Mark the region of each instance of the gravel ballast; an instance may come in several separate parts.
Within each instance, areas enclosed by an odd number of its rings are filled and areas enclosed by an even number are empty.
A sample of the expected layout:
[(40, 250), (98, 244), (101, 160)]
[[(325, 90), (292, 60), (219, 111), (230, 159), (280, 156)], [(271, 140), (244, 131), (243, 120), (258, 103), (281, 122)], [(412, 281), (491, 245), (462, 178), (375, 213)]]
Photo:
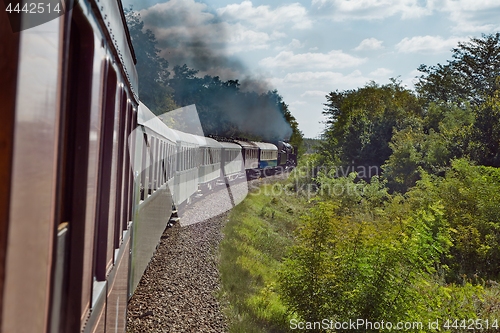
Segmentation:
[(227, 213), (202, 222), (183, 227), (178, 224), (171, 228), (166, 230), (162, 237), (161, 242), (151, 262), (128, 305), (127, 332), (213, 332), (221, 333), (227, 331), (227, 325), (216, 297), (219, 287), (219, 274), (217, 268), (217, 246), (222, 238), (221, 229), (227, 217)]
[[(218, 254), (218, 245), (223, 237), (222, 230), (228, 218), (229, 210), (232, 204), (240, 202), (248, 194), (248, 188), (253, 188), (264, 182), (270, 182), (269, 178), (265, 180), (259, 180), (232, 185), (228, 192), (223, 184), (214, 192), (206, 195), (189, 206), (181, 216), (181, 221), (165, 231), (161, 238), (160, 244), (128, 305), (127, 322), (127, 332), (206, 332), (223, 333), (228, 331), (228, 324), (217, 297), (220, 287), (220, 279), (217, 266)], [(204, 221), (195, 223), (191, 221)]]

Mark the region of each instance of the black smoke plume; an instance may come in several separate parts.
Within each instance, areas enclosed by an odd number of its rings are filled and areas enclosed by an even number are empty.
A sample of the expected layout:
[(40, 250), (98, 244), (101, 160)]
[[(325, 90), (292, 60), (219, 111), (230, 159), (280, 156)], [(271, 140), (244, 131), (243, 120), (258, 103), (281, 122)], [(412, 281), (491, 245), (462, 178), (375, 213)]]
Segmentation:
[(289, 138), (292, 132), (291, 127), (284, 118), (282, 100), (275, 90), (263, 80), (250, 74), (248, 69), (235, 57), (230, 55), (230, 25), (222, 20), (204, 4), (189, 0), (170, 0), (139, 12), (144, 24), (143, 30), (150, 29), (155, 36), (160, 56), (166, 59), (172, 69), (168, 84), (174, 91), (174, 100), (178, 106), (196, 105), (205, 134), (236, 136), (244, 135), (252, 139), (272, 140)]

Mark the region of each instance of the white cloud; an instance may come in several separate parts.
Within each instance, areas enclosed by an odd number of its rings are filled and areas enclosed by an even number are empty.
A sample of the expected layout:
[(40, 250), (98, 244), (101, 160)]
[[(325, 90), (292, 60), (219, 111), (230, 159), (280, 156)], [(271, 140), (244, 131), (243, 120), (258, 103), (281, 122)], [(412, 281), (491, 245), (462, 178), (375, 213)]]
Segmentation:
[(392, 74), (394, 71), (390, 69), (384, 68), (378, 68), (370, 73), (369, 75), (382, 78), (388, 78), (390, 74)]
[(434, 53), (447, 52), (454, 47), (457, 46), (457, 43), (464, 40), (464, 38), (452, 37), (445, 39), (439, 36), (428, 36), (417, 36), (410, 38), (406, 37), (397, 44), (395, 46), (396, 50), (401, 53)]
[(228, 34), (226, 42), (227, 42), (227, 50), (229, 54), (233, 54), (239, 52), (241, 52), (258, 49), (268, 49), (271, 41), (278, 38), (274, 35), (269, 35), (268, 33), (251, 30), (247, 29), (240, 24), (229, 25), (227, 30)]
[(306, 9), (300, 4), (296, 3), (285, 5), (272, 9), (270, 6), (262, 5), (254, 7), (251, 1), (244, 1), (240, 4), (231, 4), (217, 10), (218, 15), (223, 19), (229, 21), (243, 21), (259, 29), (271, 27), (279, 28), (280, 27), (290, 27), (297, 29), (308, 29), (312, 27), (312, 21), (308, 18)]
[(497, 0), (428, 0), (424, 1), (420, 0), (312, 0), (313, 9), (320, 15), (326, 15), (337, 21), (354, 20), (381, 20), (390, 17), (399, 15), (403, 19), (407, 19), (418, 18), (439, 13), (445, 14), (452, 23), (451, 30), (455, 32), (486, 33), (500, 30), (500, 2)]
[(299, 49), (304, 47), (304, 44), (299, 41), (299, 40), (294, 38), (290, 43), (284, 46), (278, 46), (274, 48), (279, 51), (284, 50), (288, 50)]
[[(176, 64), (181, 62), (183, 58), (190, 59), (200, 57), (197, 55), (208, 54), (223, 57), (246, 51), (267, 49), (271, 47), (271, 42), (287, 37), (287, 34), (275, 29), (261, 30), (254, 27), (250, 27), (239, 21), (229, 22), (220, 19), (210, 12), (208, 5), (191, 0), (170, 0), (140, 11), (146, 29), (152, 30), (158, 42), (158, 47), (163, 50), (161, 54)], [(200, 50), (201, 45), (205, 50)]]
[(412, 18), (416, 18), (431, 14), (434, 2), (433, 0), (430, 0), (423, 3), (418, 0), (313, 0), (312, 4), (318, 11), (329, 12), (334, 20), (340, 21), (347, 20), (359, 20), (357, 19), (367, 20), (382, 19), (396, 15), (401, 15), (402, 19)]
[(289, 68), (312, 69), (322, 69), (345, 68), (359, 65), (365, 62), (367, 58), (360, 58), (349, 55), (339, 50), (333, 50), (327, 53), (306, 53), (296, 54), (292, 51), (283, 51), (274, 57), (269, 57), (262, 59), (259, 63), (260, 65), (271, 68)]
[(402, 84), (407, 87), (411, 89), (413, 89), (418, 81), (418, 76), (419, 78), (422, 74), (423, 73), (415, 69), (408, 73), (406, 77), (402, 79)]
[(288, 46), (291, 48), (300, 48), (304, 47), (303, 43), (302, 43), (298, 40), (297, 39), (293, 39), (291, 43)]
[(212, 21), (214, 17), (214, 15), (208, 12), (208, 6), (193, 0), (172, 0), (162, 3), (158, 3), (151, 7), (140, 11), (141, 17), (144, 21), (146, 26), (150, 25), (157, 26), (175, 26), (194, 27), (206, 25)]
[(382, 46), (383, 42), (383, 41), (378, 40), (375, 38), (368, 38), (361, 41), (361, 42), (354, 50), (358, 51), (367, 50), (372, 50), (383, 49), (384, 47)]
[(286, 74), (284, 78), (274, 81), (275, 83), (279, 83), (283, 85), (298, 86), (302, 87), (306, 90), (320, 90), (326, 86), (331, 88), (331, 90), (335, 90), (336, 86), (342, 85), (342, 89), (348, 89), (357, 87), (365, 84), (371, 80), (363, 75), (359, 70), (356, 70), (347, 75), (342, 73), (329, 71), (319, 72), (305, 71), (307, 72), (298, 72)]
[(329, 92), (318, 90), (308, 90), (300, 95), (300, 97), (304, 97), (302, 98), (309, 97), (325, 97), (328, 93)]
[(500, 2), (496, 0), (443, 0), (439, 10), (449, 14), (449, 19), (454, 23), (452, 30), (456, 32), (486, 33), (500, 30), (500, 23), (498, 18), (500, 17)]

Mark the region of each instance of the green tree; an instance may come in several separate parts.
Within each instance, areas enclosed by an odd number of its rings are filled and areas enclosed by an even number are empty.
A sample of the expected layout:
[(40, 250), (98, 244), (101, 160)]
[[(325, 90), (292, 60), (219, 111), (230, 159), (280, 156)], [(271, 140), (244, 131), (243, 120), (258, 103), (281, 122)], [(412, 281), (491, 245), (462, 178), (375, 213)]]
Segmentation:
[(484, 102), (488, 96), (493, 96), (500, 86), (498, 79), (500, 75), (500, 31), (494, 34), (484, 35), (480, 38), (472, 38), (467, 42), (459, 42), (457, 47), (452, 49), (452, 53), (453, 60), (449, 60), (447, 64), (443, 65), (432, 66), (420, 65), (419, 70), (424, 73), (420, 78), (420, 81), (416, 84), (417, 90), (421, 96), (429, 101), (441, 101), (458, 103), (464, 101), (468, 101), (474, 105), (478, 105)]
[(428, 102), (451, 103), (458, 105), (470, 104), (475, 117), (474, 126), (470, 133), (469, 156), (475, 161), (480, 164), (500, 167), (500, 125), (498, 121), (500, 100), (499, 99), (500, 77), (500, 31), (494, 34), (484, 35), (480, 38), (472, 38), (467, 42), (461, 42), (452, 51), (453, 60), (444, 65), (430, 66), (420, 65), (419, 70), (424, 73), (416, 85), (419, 95)]
[(338, 159), (342, 165), (369, 166), (375, 166), (380, 167), (391, 154), (391, 150), (389, 146), (394, 130), (403, 128), (416, 117), (420, 117), (422, 110), (416, 97), (411, 91), (401, 86), (402, 85), (395, 80), (389, 84), (380, 86), (373, 82), (364, 87), (353, 90), (331, 92), (327, 97), (326, 107), (323, 113), (326, 117), (326, 128), (324, 132), (323, 154), (327, 160), (334, 161)]
[(451, 255), (444, 261), (451, 269), (448, 276), (451, 281), (462, 281), (464, 275), (469, 278), (496, 279), (500, 276), (500, 205), (500, 172), (497, 168), (482, 166), (475, 166), (465, 159), (459, 159), (452, 162), (452, 169), (447, 172), (445, 178), (436, 178), (431, 185), (420, 184), (411, 195), (415, 197), (428, 197), (432, 195), (440, 200), (444, 207), (445, 217), (453, 231), (453, 245), (450, 251)]
[(152, 31), (148, 29), (144, 32), (144, 22), (140, 19), (140, 14), (131, 8), (125, 11), (125, 15), (131, 38), (137, 60), (137, 69), (139, 80), (139, 94), (141, 101), (151, 109), (155, 114), (159, 115), (177, 108), (177, 106), (174, 102), (172, 96), (172, 90), (168, 86), (169, 75), (168, 66), (168, 61), (159, 55), (160, 51), (156, 46), (157, 41)]
[[(354, 318), (362, 318), (369, 321), (407, 321), (428, 318), (428, 312), (435, 310), (426, 306), (431, 302), (419, 292), (419, 288), (431, 280), (441, 257), (446, 254), (450, 242), (446, 222), (443, 218), (443, 208), (438, 202), (412, 212), (402, 197), (397, 196), (385, 203), (378, 200), (371, 201), (372, 209), (376, 212), (375, 216), (355, 213), (350, 216), (338, 211), (339, 206), (336, 200), (318, 202), (309, 215), (303, 218), (303, 226), (297, 233), (297, 244), (291, 248), (289, 256), (284, 262), (279, 277), (279, 289), (281, 297), (295, 315), (305, 321), (320, 321), (324, 318), (340, 321), (347, 321)], [(362, 327), (358, 332), (376, 332), (379, 330)], [(366, 192), (366, 197), (372, 196)]]
[(384, 175), (389, 181), (389, 188), (403, 193), (416, 184), (420, 177), (420, 170), (424, 170), (429, 173), (444, 176), (445, 171), (451, 167), (451, 160), (467, 156), (469, 151), (470, 138), (473, 131), (474, 115), (470, 107), (466, 105), (460, 107), (450, 103), (432, 103), (427, 107), (424, 119), (416, 119), (412, 124), (401, 130), (395, 132), (389, 146), (393, 152), (384, 165)]

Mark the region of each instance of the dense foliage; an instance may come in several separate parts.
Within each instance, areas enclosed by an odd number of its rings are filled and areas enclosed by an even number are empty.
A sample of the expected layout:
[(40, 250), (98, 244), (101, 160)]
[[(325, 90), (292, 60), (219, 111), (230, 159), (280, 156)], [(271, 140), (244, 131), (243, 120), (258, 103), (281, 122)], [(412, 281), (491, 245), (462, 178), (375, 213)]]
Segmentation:
[[(421, 66), (422, 75), (415, 92), (403, 87), (395, 80), (385, 85), (370, 83), (361, 88), (328, 94), (325, 112), (328, 120), (319, 156), (311, 159), (308, 169), (313, 170), (298, 179), (293, 187), (296, 191), (307, 183), (313, 183), (316, 206), (303, 216), (301, 226), (296, 233), (296, 243), (291, 247), (279, 272), (279, 289), (281, 297), (293, 316), (306, 321), (320, 321), (325, 318), (340, 321), (358, 318), (374, 321), (417, 321), (426, 323), (437, 320), (443, 322), (448, 318), (495, 318), (498, 314), (498, 283), (500, 276), (500, 111), (500, 33), (457, 44), (447, 65)], [(461, 327), (447, 327), (447, 331), (467, 331)], [(368, 167), (380, 171), (375, 175), (364, 172)], [(431, 331), (425, 326), (411, 331)]]
[[(453, 49), (452, 60), (445, 65), (421, 66), (422, 75), (415, 91), (404, 88), (396, 79), (384, 86), (373, 82), (354, 90), (328, 93), (325, 111), (328, 120), (317, 154), (307, 156), (285, 184), (278, 184), (282, 195), (262, 198), (276, 203), (268, 208), (272, 217), (260, 214), (252, 222), (256, 225), (267, 220), (266, 230), (245, 231), (245, 235), (237, 238), (241, 250), (233, 249), (232, 272), (239, 271), (238, 276), (249, 275), (241, 282), (255, 287), (242, 296), (246, 305), (233, 318), (246, 317), (245, 322), (256, 331), (294, 331), (291, 322), (341, 322), (360, 319), (371, 322), (422, 323), (405, 331), (414, 332), (434, 332), (428, 324), (439, 322), (440, 332), (468, 332), (464, 321), (450, 322), (449, 318), (492, 324), (485, 332), (499, 331), (500, 301), (500, 173), (499, 168), (500, 120), (500, 34), (494, 34), (472, 39)], [(294, 195), (293, 202), (302, 214), (292, 240), (273, 243), (266, 237), (266, 245), (259, 243), (260, 249), (246, 247), (248, 240), (263, 234), (278, 240), (284, 235), (273, 235), (280, 222), (273, 219), (280, 206), (291, 201), (290, 195)], [(336, 332), (382, 332), (388, 329), (360, 327)], [(317, 325), (309, 330), (317, 332), (334, 331)], [(271, 262), (266, 259), (271, 253), (276, 254)], [(247, 261), (250, 254), (254, 261)]]
[(327, 97), (326, 107), (324, 114), (327, 118), (327, 128), (324, 133), (325, 142), (323, 146), (323, 153), (327, 159), (346, 165), (353, 164), (359, 166), (376, 166), (380, 167), (391, 154), (389, 143), (393, 133), (393, 129), (401, 129), (408, 125), (415, 117), (419, 117), (423, 113), (415, 95), (410, 90), (403, 88), (398, 82), (394, 81), (390, 84), (380, 86), (373, 82), (361, 88), (353, 90), (331, 92)]

